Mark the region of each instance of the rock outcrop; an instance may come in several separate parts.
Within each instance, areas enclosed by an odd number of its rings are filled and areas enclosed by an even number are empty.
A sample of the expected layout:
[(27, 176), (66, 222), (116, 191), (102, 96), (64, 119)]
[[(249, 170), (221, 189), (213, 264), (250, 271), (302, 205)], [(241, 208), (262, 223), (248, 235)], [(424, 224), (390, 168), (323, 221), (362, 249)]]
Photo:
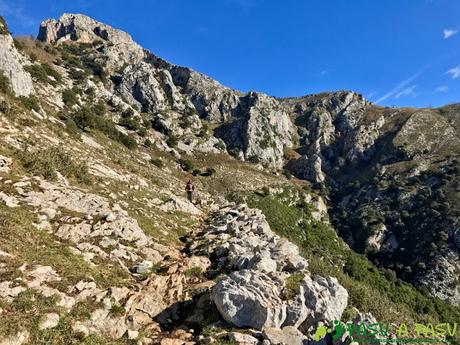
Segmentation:
[(3, 18), (0, 17), (0, 70), (9, 80), (12, 91), (18, 96), (28, 96), (34, 92), (31, 75), (24, 70), (23, 66), (27, 63), (27, 59), (19, 53), (14, 44), (13, 39), (9, 33)]

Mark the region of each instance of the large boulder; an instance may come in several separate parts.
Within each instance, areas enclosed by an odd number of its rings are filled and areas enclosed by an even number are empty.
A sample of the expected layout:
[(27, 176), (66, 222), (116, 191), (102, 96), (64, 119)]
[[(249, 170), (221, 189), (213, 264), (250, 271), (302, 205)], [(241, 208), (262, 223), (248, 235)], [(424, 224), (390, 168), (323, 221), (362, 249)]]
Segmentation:
[(248, 327), (258, 329), (262, 329), (266, 327), (273, 327), (280, 328), (285, 320), (287, 312), (286, 311), (287, 306), (279, 297), (281, 293), (283, 281), (276, 277), (270, 276), (264, 273), (250, 270), (243, 270), (232, 273), (228, 278), (222, 280), (215, 285), (212, 292), (212, 298), (217, 308), (224, 319), (239, 328)]
[(233, 273), (228, 277), (218, 282), (213, 289), (212, 298), (217, 308), (225, 320), (237, 327), (248, 327), (261, 330), (267, 327), (281, 328), (287, 326), (307, 328), (323, 320), (339, 320), (347, 304), (348, 296), (347, 291), (332, 277), (319, 277), (311, 278), (306, 275), (300, 283), (299, 290), (293, 298), (286, 300), (281, 299), (288, 275), (281, 272), (274, 274), (268, 274), (258, 271), (242, 270)]

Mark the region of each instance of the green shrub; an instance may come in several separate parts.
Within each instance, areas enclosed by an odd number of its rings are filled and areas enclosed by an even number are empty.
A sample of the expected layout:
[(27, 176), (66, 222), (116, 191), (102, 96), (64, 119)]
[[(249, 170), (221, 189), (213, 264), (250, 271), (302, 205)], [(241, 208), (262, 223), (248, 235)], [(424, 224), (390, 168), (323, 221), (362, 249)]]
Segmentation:
[(146, 140), (145, 138), (144, 145), (144, 146), (149, 147), (151, 147), (153, 143), (152, 142), (151, 140), (147, 138)]
[(74, 105), (78, 102), (78, 100), (76, 92), (72, 89), (65, 89), (62, 94), (62, 97), (64, 104), (70, 107)]
[(45, 64), (36, 64), (28, 65), (23, 68), (30, 73), (33, 78), (40, 82), (54, 86), (57, 86), (62, 80), (62, 76), (54, 69), (48, 64), (44, 63)]
[(150, 162), (157, 167), (160, 168), (164, 167), (164, 164), (162, 160), (160, 159), (151, 159)]
[(72, 115), (72, 119), (76, 125), (78, 127), (82, 130), (87, 130), (91, 128), (95, 128), (96, 124), (95, 114), (92, 112), (91, 108), (85, 106), (83, 107), (82, 107), (78, 110)]
[(148, 129), (152, 128), (152, 121), (150, 117), (150, 114), (146, 114), (148, 115), (144, 115), (143, 120), (144, 121), (142, 121), (145, 128)]
[(130, 149), (133, 149), (137, 147), (137, 143), (135, 139), (132, 135), (126, 135), (117, 130), (113, 122), (102, 115), (105, 113), (105, 107), (101, 102), (91, 107), (83, 106), (70, 116), (77, 127), (84, 131), (87, 131), (92, 129), (97, 130), (105, 134), (111, 139), (118, 141)]
[(11, 91), (9, 79), (5, 76), (3, 72), (0, 69), (0, 93), (9, 94)]
[(137, 132), (137, 134), (141, 137), (145, 137), (147, 134), (147, 129), (145, 127), (141, 127)]
[(134, 114), (134, 112), (132, 108), (127, 108), (126, 110), (122, 112), (121, 116), (124, 118), (132, 118), (132, 117)]
[(80, 83), (87, 77), (87, 73), (86, 73), (82, 70), (74, 68), (70, 68), (68, 73), (71, 78), (78, 83)]
[(105, 115), (107, 110), (106, 111), (106, 106), (104, 102), (103, 101), (99, 101), (99, 102), (95, 104), (92, 108), (92, 109), (95, 114), (96, 115), (101, 116)]
[(129, 149), (132, 150), (136, 148), (137, 146), (137, 142), (134, 137), (133, 135), (126, 135), (122, 133), (119, 133), (118, 141), (122, 143), (124, 145)]
[(80, 182), (88, 184), (91, 180), (86, 163), (76, 163), (69, 154), (59, 147), (52, 147), (32, 152), (27, 150), (19, 151), (18, 154), (19, 159), (25, 169), (32, 174), (44, 177), (45, 179), (54, 180), (57, 178), (57, 171), (66, 177), (74, 177)]
[(119, 122), (119, 126), (120, 125), (128, 129), (129, 130), (136, 131), (140, 129), (141, 127), (139, 118), (126, 117), (122, 117)]
[(82, 56), (81, 60), (85, 68), (89, 69), (92, 74), (97, 77), (102, 81), (105, 82), (106, 80), (107, 75), (104, 69), (105, 65), (105, 63), (90, 56)]
[(17, 114), (17, 110), (15, 106), (13, 104), (6, 100), (1, 100), (0, 103), (0, 112), (6, 115), (11, 118), (15, 118)]
[(80, 134), (80, 129), (72, 119), (66, 119), (65, 122), (65, 128), (68, 133), (73, 136), (79, 136)]
[(257, 164), (260, 162), (260, 158), (259, 157), (255, 155), (252, 155), (248, 157), (247, 160), (252, 163)]
[(190, 160), (184, 159), (183, 160), (182, 158), (178, 160), (178, 162), (181, 168), (185, 171), (189, 172), (194, 170), (194, 168), (193, 164)]
[(291, 300), (293, 299), (299, 294), (300, 290), (300, 286), (301, 282), (305, 275), (305, 274), (301, 272), (298, 272), (291, 274), (285, 281), (284, 287), (281, 294), (281, 299), (286, 300)]
[(179, 126), (183, 129), (187, 129), (187, 128), (191, 127), (192, 123), (191, 119), (188, 117), (182, 117), (180, 120)]
[(211, 176), (215, 174), (216, 172), (217, 171), (213, 168), (207, 168), (203, 173), (202, 171), (201, 176)]
[(167, 140), (166, 141), (167, 145), (172, 148), (176, 147), (178, 143), (178, 138), (173, 136), (169, 136)]
[(19, 96), (18, 98), (20, 101), (27, 109), (36, 111), (36, 112), (40, 111), (40, 103), (37, 97), (33, 95), (27, 97), (25, 96)]
[(184, 275), (187, 277), (198, 277), (202, 275), (202, 273), (203, 273), (201, 268), (196, 266), (188, 269), (184, 271)]
[(48, 53), (52, 55), (56, 55), (57, 53), (57, 52), (50, 44), (46, 44), (44, 47), (44, 50)]
[(109, 314), (115, 316), (123, 316), (125, 313), (125, 308), (119, 305), (115, 304), (110, 308)]

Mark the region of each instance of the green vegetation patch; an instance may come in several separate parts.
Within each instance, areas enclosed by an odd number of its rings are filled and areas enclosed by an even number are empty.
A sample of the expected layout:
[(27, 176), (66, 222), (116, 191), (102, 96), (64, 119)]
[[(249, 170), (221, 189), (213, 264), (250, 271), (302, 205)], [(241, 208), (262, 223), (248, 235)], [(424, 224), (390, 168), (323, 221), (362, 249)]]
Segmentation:
[(48, 63), (36, 64), (28, 65), (23, 68), (30, 73), (33, 78), (40, 82), (54, 86), (56, 86), (62, 81), (62, 77), (59, 72), (58, 72), (52, 67)]
[(8, 78), (5, 75), (1, 69), (0, 71), (0, 93), (8, 94), (11, 93), (10, 83)]
[(57, 171), (66, 177), (74, 177), (78, 182), (88, 184), (92, 181), (88, 171), (88, 165), (84, 162), (75, 162), (73, 158), (65, 151), (59, 147), (49, 147), (51, 148), (42, 149), (32, 152), (26, 149), (17, 152), (17, 155), (24, 168), (29, 172), (35, 175), (41, 176), (49, 180), (56, 180), (57, 176)]
[(296, 296), (298, 295), (300, 291), (300, 287), (302, 279), (305, 277), (305, 274), (301, 272), (297, 272), (292, 274), (285, 280), (285, 285), (281, 295), (282, 300), (292, 300)]

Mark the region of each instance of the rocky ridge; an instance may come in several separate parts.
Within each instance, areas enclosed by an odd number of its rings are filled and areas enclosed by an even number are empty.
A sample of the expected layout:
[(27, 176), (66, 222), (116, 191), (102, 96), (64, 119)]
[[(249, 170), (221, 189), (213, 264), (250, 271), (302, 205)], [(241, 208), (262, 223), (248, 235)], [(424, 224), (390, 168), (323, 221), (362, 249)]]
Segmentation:
[(295, 131), (287, 113), (280, 107), (275, 99), (262, 94), (250, 93), (246, 95), (222, 86), (215, 81), (190, 69), (176, 66), (162, 60), (139, 46), (126, 33), (112, 28), (83, 15), (65, 14), (58, 20), (47, 20), (41, 24), (38, 39), (44, 42), (59, 44), (69, 41), (83, 43), (89, 43), (99, 39), (105, 42), (101, 49), (101, 54), (106, 61), (106, 68), (117, 76), (113, 88), (113, 93), (118, 94), (131, 105), (139, 109), (153, 114), (153, 121), (161, 131), (170, 131), (172, 136), (180, 136), (185, 133), (178, 125), (182, 119), (191, 125), (192, 130), (196, 133), (202, 128), (200, 118), (222, 125), (222, 129), (216, 131), (218, 137), (224, 141), (228, 149), (241, 159), (252, 160), (256, 157), (269, 166), (279, 168), (283, 165), (284, 147), (292, 147), (295, 136)]

